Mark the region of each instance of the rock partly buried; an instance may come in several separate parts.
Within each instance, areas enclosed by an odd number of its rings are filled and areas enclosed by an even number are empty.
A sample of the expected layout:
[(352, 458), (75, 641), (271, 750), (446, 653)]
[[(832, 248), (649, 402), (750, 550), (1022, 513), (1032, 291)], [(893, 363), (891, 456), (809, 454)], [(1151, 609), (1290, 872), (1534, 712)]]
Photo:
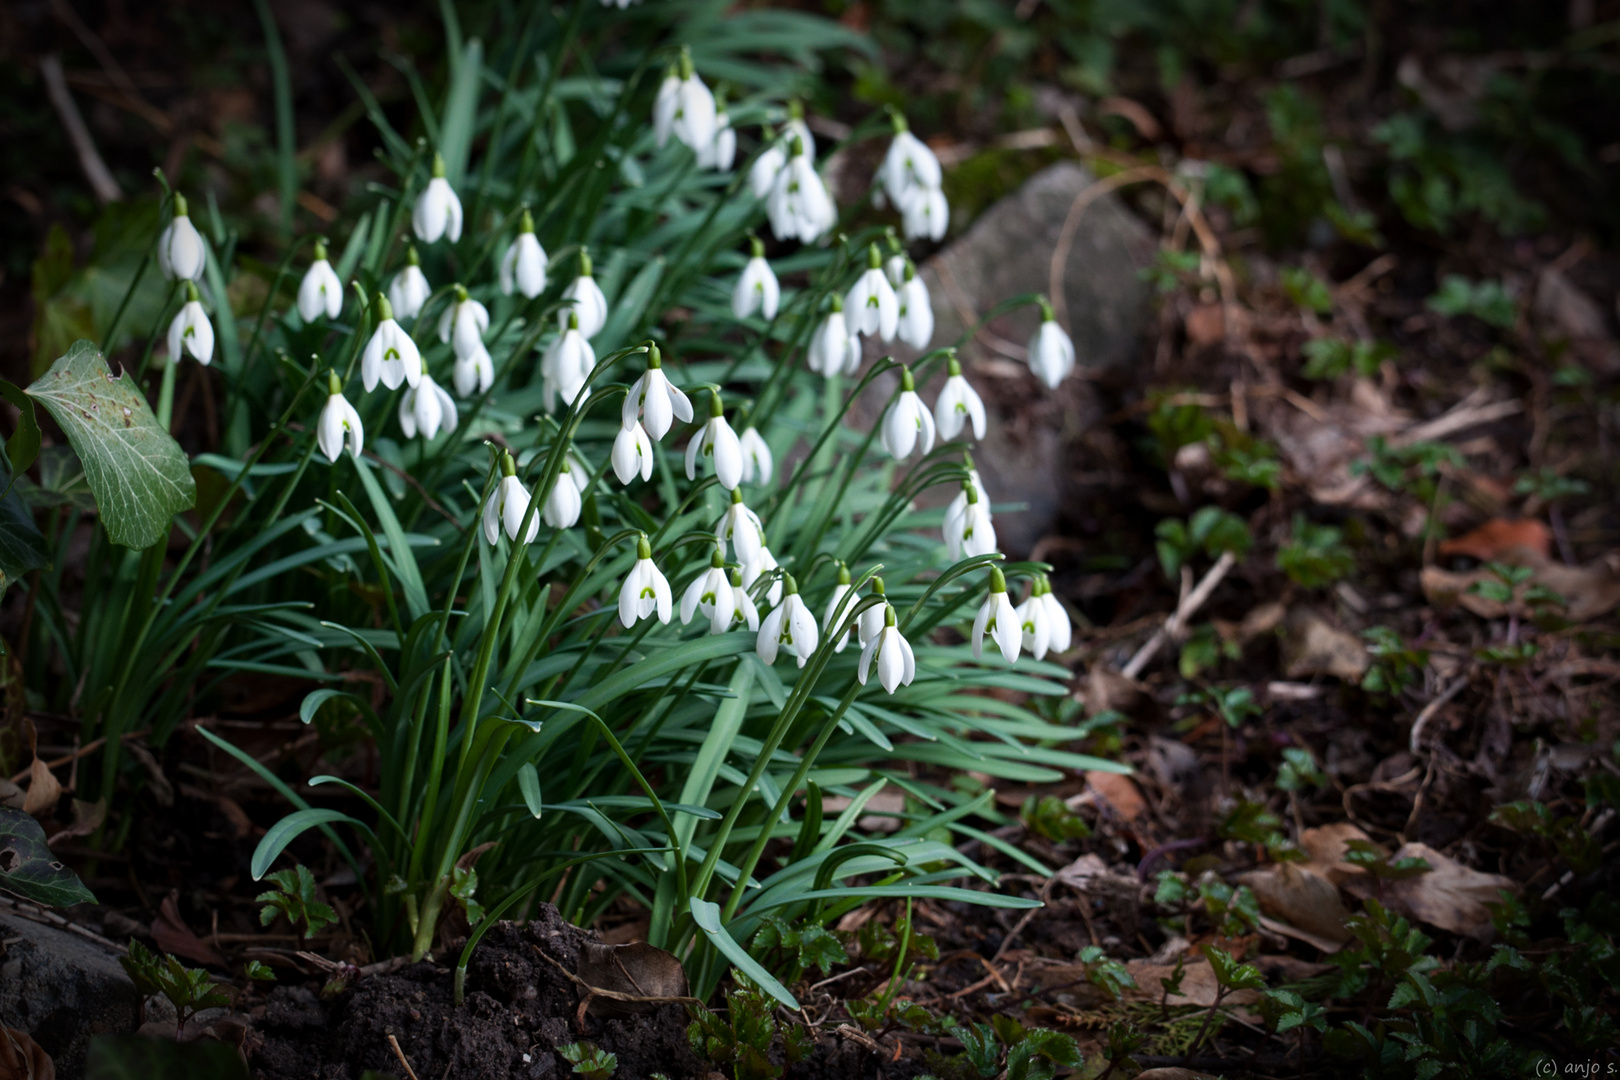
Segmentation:
[(649, 1077), (658, 1072), (672, 1080), (699, 1080), (711, 1070), (690, 1051), (686, 1035), (688, 1016), (679, 1004), (660, 1005), (643, 1014), (607, 1019), (593, 1010), (583, 1031), (576, 1025), (580, 992), (561, 970), (535, 953), (536, 946), (570, 972), (576, 970), (582, 948), (597, 937), (568, 923), (548, 904), (530, 924), (499, 924), (484, 937), (468, 968), (464, 1005), (453, 1006), (451, 969), (425, 963), (360, 980), (349, 993), (328, 1005), (307, 988), (279, 987), (254, 1018), (258, 1037), (249, 1063), (257, 1080), (357, 1080), (369, 1069), (396, 1076), (403, 1073), (387, 1037), (393, 1034), (418, 1077), (437, 1078), (447, 1074), (465, 1080), (564, 1080), (573, 1068), (555, 1052), (560, 1047), (586, 1040), (617, 1056), (617, 1077)]
[(57, 1080), (75, 1080), (82, 1075), (89, 1042), (98, 1035), (132, 1033), (137, 1027), (140, 1004), (136, 989), (117, 961), (116, 953), (86, 938), (0, 911), (0, 940), (6, 942), (0, 956), (0, 1024), (27, 1032), (55, 1061)]

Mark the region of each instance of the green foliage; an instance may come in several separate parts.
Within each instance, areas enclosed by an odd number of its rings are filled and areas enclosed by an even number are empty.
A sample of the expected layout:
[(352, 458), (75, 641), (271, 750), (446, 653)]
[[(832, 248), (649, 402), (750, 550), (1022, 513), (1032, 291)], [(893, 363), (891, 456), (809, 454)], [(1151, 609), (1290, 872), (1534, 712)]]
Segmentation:
[(272, 968), (257, 960), (249, 960), (244, 966), (243, 971), (244, 977), (251, 981), (265, 982), (276, 981), (276, 976)]
[(1519, 193), (1500, 155), (1478, 136), (1448, 136), (1436, 122), (1421, 114), (1405, 112), (1393, 114), (1372, 129), (1373, 140), (1387, 148), (1391, 163), (1387, 179), (1390, 196), (1406, 220), (1416, 227), (1442, 234), (1450, 233), (1463, 216), (1476, 214), (1508, 233), (1520, 233), (1540, 226), (1545, 216), (1544, 207)]
[(1238, 962), (1227, 952), (1213, 945), (1204, 945), (1201, 950), (1210, 964), (1218, 986), (1223, 995), (1242, 990), (1261, 990), (1265, 988), (1265, 980), (1259, 970), (1252, 965)]
[(1551, 468), (1543, 467), (1537, 471), (1521, 475), (1515, 482), (1513, 490), (1516, 495), (1531, 495), (1543, 502), (1550, 503), (1591, 493), (1591, 486), (1586, 480), (1561, 475)]
[(1220, 838), (1265, 846), (1270, 858), (1276, 861), (1292, 861), (1303, 857), (1281, 831), (1283, 820), (1262, 803), (1249, 800), (1241, 800), (1217, 823), (1216, 832)]
[[(1008, 1080), (1051, 1080), (1059, 1066), (1077, 1070), (1084, 1063), (1078, 1046), (1072, 1037), (1049, 1029), (1024, 1027), (1009, 1016), (997, 1014), (990, 1025), (970, 1022), (964, 1025), (953, 1018), (946, 1018), (944, 1029), (961, 1043), (964, 1049), (955, 1062), (945, 1059), (943, 1071), (953, 1075), (974, 1075), (992, 1077), (1004, 1071)], [(930, 1057), (930, 1064), (939, 1065)]]
[(54, 856), (48, 846), (46, 836), (38, 821), (21, 809), (0, 805), (0, 890), (8, 891), (27, 900), (49, 907), (68, 907), (76, 904), (97, 902), (94, 896), (72, 870)]
[(1363, 630), (1362, 637), (1366, 639), (1371, 661), (1361, 683), (1362, 688), (1375, 695), (1397, 696), (1406, 692), (1420, 681), (1429, 658), (1428, 650), (1409, 647), (1394, 629), (1380, 625)]
[(1079, 815), (1069, 808), (1062, 798), (1055, 796), (1040, 796), (1030, 795), (1025, 801), (1020, 812), (1020, 817), (1026, 827), (1032, 832), (1056, 843), (1086, 838), (1091, 835), (1091, 829)]
[(586, 1080), (608, 1080), (616, 1073), (617, 1055), (603, 1050), (587, 1040), (559, 1046), (556, 1053), (572, 1065), (572, 1072)]
[(1437, 494), (1437, 480), (1444, 468), (1463, 468), (1464, 460), (1460, 452), (1449, 444), (1425, 441), (1396, 445), (1379, 435), (1373, 435), (1367, 441), (1368, 457), (1355, 459), (1350, 466), (1352, 475), (1370, 475), (1389, 490), (1414, 496), (1424, 503), (1433, 504)]
[(1343, 530), (1337, 527), (1312, 523), (1300, 512), (1293, 517), (1291, 538), (1278, 549), (1275, 563), (1294, 583), (1305, 588), (1320, 588), (1348, 576), (1355, 568), (1354, 554), (1343, 542)]
[(1100, 988), (1113, 1000), (1120, 1000), (1125, 990), (1133, 988), (1137, 985), (1134, 978), (1123, 963), (1108, 957), (1100, 946), (1090, 945), (1082, 948), (1077, 956), (1078, 961), (1085, 967), (1087, 981)]
[(1404, 857), (1391, 860), (1388, 854), (1371, 841), (1356, 839), (1348, 841), (1342, 859), (1349, 864), (1359, 866), (1381, 881), (1411, 878), (1430, 871), (1433, 867), (1420, 857)]
[(1309, 750), (1298, 747), (1287, 747), (1281, 751), (1284, 761), (1279, 768), (1275, 785), (1283, 791), (1302, 791), (1310, 787), (1326, 787), (1329, 782)]
[(1332, 289), (1326, 282), (1302, 267), (1286, 267), (1282, 270), (1280, 279), (1285, 294), (1297, 307), (1321, 315), (1331, 314), (1333, 305)]
[(1322, 1032), (1328, 1027), (1328, 1015), (1325, 1009), (1316, 1003), (1307, 1001), (1299, 994), (1285, 989), (1267, 991), (1262, 995), (1259, 1005), (1259, 1010), (1269, 1029), (1279, 1035), (1301, 1028)]
[(1171, 518), (1161, 520), (1155, 530), (1157, 552), (1167, 577), (1174, 580), (1183, 565), (1200, 551), (1212, 559), (1227, 551), (1240, 559), (1247, 553), (1251, 540), (1247, 524), (1239, 517), (1217, 506), (1206, 506), (1198, 510), (1185, 522)]
[(813, 1040), (802, 1026), (791, 1022), (779, 1025), (775, 1017), (772, 999), (744, 980), (739, 980), (738, 986), (726, 994), (727, 1012), (723, 1017), (700, 1005), (692, 1007), (693, 1020), (688, 1029), (688, 1038), (694, 1053), (723, 1069), (729, 1069), (734, 1080), (770, 1080), (783, 1075), (783, 1067), (772, 1060), (771, 1049), (780, 1036), (783, 1057), (789, 1066), (804, 1059), (813, 1047)]
[(849, 957), (838, 937), (818, 923), (809, 922), (793, 925), (774, 915), (767, 914), (762, 919), (761, 925), (752, 942), (753, 948), (758, 951), (780, 950), (789, 957), (790, 968), (786, 981), (790, 986), (812, 967), (827, 975), (835, 965), (849, 963)]
[(477, 890), (478, 882), (476, 870), (469, 867), (465, 868), (458, 865), (452, 868), (452, 879), (449, 889), (449, 895), (461, 904), (470, 925), (475, 926), (484, 919), (484, 908), (474, 897)]
[[(97, 1035), (89, 1042), (83, 1075), (86, 1080), (248, 1080), (249, 1074), (239, 1049), (227, 1043), (209, 1038), (182, 1041), (133, 1035)], [(367, 1079), (378, 1074), (366, 1073)]]
[(1398, 350), (1385, 341), (1349, 341), (1335, 337), (1319, 337), (1306, 342), (1302, 349), (1307, 359), (1301, 373), (1307, 378), (1318, 380), (1335, 379), (1352, 372), (1367, 379), (1378, 375), (1384, 362), (1395, 358)]
[(1218, 932), (1224, 937), (1233, 938), (1258, 930), (1260, 917), (1258, 901), (1252, 890), (1246, 886), (1233, 887), (1216, 877), (1210, 876), (1198, 882), (1198, 893), (1208, 916), (1215, 924)]
[(1500, 329), (1512, 328), (1516, 320), (1516, 307), (1499, 281), (1489, 280), (1475, 282), (1461, 275), (1451, 274), (1443, 279), (1437, 292), (1426, 301), (1429, 309), (1447, 317), (1471, 316)]
[(1195, 626), (1182, 645), (1178, 660), (1178, 669), (1183, 679), (1194, 680), (1215, 667), (1224, 659), (1235, 660), (1241, 657), (1242, 649), (1237, 641), (1224, 639), (1211, 622)]
[(308, 867), (301, 864), (295, 867), (274, 872), (266, 877), (275, 888), (257, 895), (256, 902), (266, 905), (260, 911), (260, 924), (267, 927), (281, 914), (294, 928), (304, 924), (306, 939), (315, 937), (321, 930), (337, 921), (337, 915), (332, 907), (316, 897), (316, 882)]
[(160, 958), (135, 939), (130, 939), (125, 956), (119, 957), (119, 961), (143, 999), (150, 999), (160, 994), (169, 1000), (175, 1009), (177, 1038), (184, 1030), (185, 1024), (197, 1013), (206, 1009), (229, 1005), (231, 999), (222, 988), (213, 982), (205, 970), (185, 968), (173, 954)]
[(1160, 248), (1155, 251), (1152, 263), (1138, 272), (1142, 279), (1151, 282), (1160, 294), (1170, 294), (1184, 288), (1195, 287), (1200, 283), (1199, 272), (1201, 261), (1200, 253), (1196, 251), (1180, 251)]
[(1543, 841), (1550, 845), (1575, 873), (1585, 875), (1597, 869), (1602, 859), (1602, 844), (1575, 816), (1556, 814), (1546, 803), (1518, 801), (1496, 806), (1488, 817), (1491, 822), (1526, 837)]

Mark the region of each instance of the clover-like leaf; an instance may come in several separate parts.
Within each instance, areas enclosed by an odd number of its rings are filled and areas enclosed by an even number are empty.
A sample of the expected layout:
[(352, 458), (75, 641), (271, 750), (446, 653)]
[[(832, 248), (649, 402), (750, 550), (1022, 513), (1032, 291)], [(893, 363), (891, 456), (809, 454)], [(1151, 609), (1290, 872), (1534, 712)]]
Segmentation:
[(185, 452), (158, 422), (135, 380), (112, 372), (92, 342), (76, 341), (26, 393), (46, 408), (65, 433), (81, 461), (106, 531), (116, 544), (145, 549), (166, 537), (172, 516), (195, 504), (196, 488)]
[(0, 888), (39, 904), (60, 907), (97, 902), (78, 877), (51, 853), (42, 828), (32, 816), (18, 809), (0, 806)]

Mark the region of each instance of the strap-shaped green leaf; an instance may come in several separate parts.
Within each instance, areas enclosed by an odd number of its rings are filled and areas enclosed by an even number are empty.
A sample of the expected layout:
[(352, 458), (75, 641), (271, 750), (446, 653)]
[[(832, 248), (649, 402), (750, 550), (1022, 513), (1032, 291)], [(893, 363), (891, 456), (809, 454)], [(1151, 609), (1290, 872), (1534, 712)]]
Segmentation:
[(158, 422), (134, 378), (113, 375), (95, 344), (76, 341), (26, 393), (45, 408), (62, 428), (80, 459), (107, 533), (116, 544), (145, 549), (165, 538), (172, 516), (195, 505), (196, 488), (185, 452)]
[[(12, 465), (5, 454), (0, 454), (0, 594), (13, 581), (30, 571), (47, 567), (50, 563), (49, 552), (43, 535), (38, 528), (31, 510), (12, 485)], [(0, 447), (9, 451), (10, 444), (0, 439)]]
[(761, 988), (788, 1008), (796, 1010), (800, 1007), (793, 995), (763, 967), (730, 935), (721, 922), (719, 905), (694, 896), (690, 900), (690, 910), (696, 924), (705, 937), (740, 971)]
[(288, 815), (274, 824), (261, 839), (253, 854), (250, 868), (254, 880), (260, 880), (284, 849), (295, 839), (310, 828), (340, 822), (360, 826), (359, 822), (343, 812), (326, 808), (307, 808)]

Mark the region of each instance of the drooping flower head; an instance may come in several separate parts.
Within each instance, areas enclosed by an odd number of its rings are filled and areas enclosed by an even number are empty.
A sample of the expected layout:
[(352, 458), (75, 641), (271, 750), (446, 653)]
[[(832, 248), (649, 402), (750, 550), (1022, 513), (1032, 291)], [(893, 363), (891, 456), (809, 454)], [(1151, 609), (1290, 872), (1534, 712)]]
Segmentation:
[(503, 256), (499, 270), (499, 282), (502, 293), (509, 296), (516, 290), (526, 298), (533, 299), (545, 289), (547, 278), (547, 255), (535, 235), (533, 217), (526, 206), (521, 213), (520, 231)]
[(654, 440), (661, 440), (670, 428), (674, 419), (691, 422), (693, 415), (691, 403), (686, 394), (668, 380), (661, 367), (661, 353), (656, 343), (648, 343), (648, 368), (631, 386), (622, 406), (622, 426), (630, 427), (640, 415), (647, 434)]
[(342, 381), (333, 369), (329, 374), (329, 397), (320, 415), (317, 426), (317, 444), (329, 461), (335, 463), (342, 452), (346, 438), (351, 454), (357, 457), (361, 454), (363, 445), (363, 427), (358, 413), (344, 397), (342, 391)]
[(157, 254), (161, 273), (169, 280), (200, 280), (206, 265), (207, 251), (203, 239), (189, 218), (187, 200), (177, 192), (173, 196), (174, 216), (159, 237)]
[(728, 490), (735, 490), (743, 479), (744, 463), (740, 441), (724, 418), (721, 396), (717, 390), (711, 393), (710, 417), (699, 433), (689, 442), (685, 457), (686, 473), (689, 480), (695, 480), (697, 463), (702, 458), (710, 459), (715, 475), (721, 486)]
[(900, 685), (909, 685), (915, 677), (915, 660), (912, 648), (899, 631), (895, 612), (892, 606), (886, 603), (882, 607), (883, 626), (864, 646), (859, 662), (857, 674), (861, 685), (867, 684), (870, 671), (875, 660), (879, 682), (892, 695)]
[(695, 148), (698, 162), (701, 167), (729, 173), (735, 162), (737, 141), (735, 130), (732, 126), (723, 93), (715, 93), (715, 109), (714, 130), (709, 142), (702, 147)]
[(638, 473), (644, 481), (650, 480), (653, 467), (653, 455), (652, 444), (640, 423), (636, 421), (629, 427), (622, 427), (615, 438), (610, 458), (615, 474), (623, 485), (628, 485)]
[(774, 464), (772, 453), (769, 446), (753, 425), (749, 424), (739, 438), (743, 459), (742, 482), (768, 484), (772, 481)]
[(425, 364), (418, 358), (418, 363), (423, 369), (414, 385), (410, 386), (400, 400), (398, 414), (401, 429), (407, 438), (413, 438), (420, 432), (424, 439), (431, 440), (443, 429), (446, 433), (454, 431), (458, 423), (458, 413), (454, 400), (442, 389), (425, 369)]
[(812, 243), (833, 227), (837, 220), (837, 210), (826, 187), (807, 154), (801, 137), (794, 135), (787, 165), (778, 173), (767, 201), (767, 213), (774, 235), (780, 240), (796, 238), (805, 243)]
[(420, 379), (422, 368), (419, 350), (413, 340), (394, 319), (392, 307), (387, 298), (379, 294), (375, 301), (379, 321), (376, 329), (367, 344), (362, 355), (361, 369), (364, 388), (369, 392), (375, 388), (379, 380), (391, 390), (396, 389), (405, 381), (414, 387)]
[(1043, 321), (1029, 343), (1027, 362), (1033, 373), (1050, 388), (1055, 389), (1072, 371), (1075, 365), (1075, 350), (1072, 340), (1057, 322), (1051, 304), (1043, 297), (1040, 301)]
[(725, 566), (723, 550), (717, 545), (712, 555), (709, 567), (688, 586), (683, 595), (680, 610), (682, 625), (689, 624), (694, 615), (700, 612), (710, 621), (710, 632), (716, 635), (731, 630), (736, 601)]
[[(857, 637), (862, 646), (868, 645), (883, 627), (883, 611), (886, 603), (869, 607), (860, 614), (857, 625)], [(885, 597), (885, 587), (883, 579), (878, 576), (873, 576), (869, 583), (872, 596), (881, 598)]]
[(549, 528), (564, 529), (573, 527), (577, 522), (582, 511), (582, 498), (580, 481), (586, 477), (575, 478), (574, 467), (565, 456), (559, 473), (548, 492), (541, 514)]
[(463, 215), (461, 202), (446, 178), (446, 168), (442, 155), (436, 152), (432, 164), (432, 176), (427, 186), (417, 198), (412, 215), (412, 229), (417, 238), (425, 243), (433, 243), (446, 236), (452, 243), (458, 242), (462, 232)]
[(440, 342), (451, 344), (455, 357), (470, 356), (483, 347), (483, 333), (487, 330), (489, 319), (488, 311), (482, 303), (471, 298), (466, 288), (458, 283), (453, 289), (454, 297), (451, 303), (442, 314), (437, 328)]
[(596, 360), (594, 350), (580, 327), (578, 313), (568, 312), (566, 329), (549, 344), (542, 356), (541, 369), (544, 406), (548, 412), (554, 409), (556, 398), (559, 394), (565, 405), (573, 405), (582, 392), (588, 396), (587, 378), (594, 369)]
[(935, 436), (934, 419), (916, 392), (914, 378), (909, 368), (902, 368), (900, 391), (883, 419), (880, 440), (885, 450), (897, 460), (904, 460), (918, 447), (924, 456), (932, 450)]
[(388, 290), (388, 297), (398, 318), (415, 318), (420, 312), (432, 293), (431, 287), (420, 267), (419, 255), (414, 245), (408, 245), (406, 255), (406, 264), (392, 280)]
[(733, 291), (732, 308), (734, 316), (740, 320), (748, 317), (758, 310), (768, 321), (776, 316), (780, 298), (780, 288), (777, 278), (764, 256), (764, 246), (758, 237), (751, 237), (751, 256), (744, 268)]
[(830, 298), (830, 309), (822, 322), (813, 333), (806, 355), (806, 365), (810, 371), (829, 377), (841, 374), (851, 374), (859, 369), (862, 356), (860, 341), (846, 321), (843, 299), (835, 293)]
[(975, 659), (981, 659), (983, 639), (987, 632), (1006, 661), (1011, 664), (1017, 660), (1022, 639), (1022, 629), (1017, 615), (1007, 595), (1005, 578), (999, 567), (991, 566), (989, 592), (976, 617), (970, 635)]
[(1037, 660), (1042, 660), (1048, 651), (1063, 653), (1071, 645), (1071, 629), (1067, 613), (1052, 593), (1050, 583), (1045, 575), (1037, 574), (1033, 580), (1030, 594), (1016, 609), (1022, 633), (1021, 646)]
[(749, 175), (750, 190), (756, 199), (764, 200), (770, 195), (780, 172), (786, 167), (787, 157), (782, 141), (767, 124), (762, 130), (761, 137), (766, 146), (759, 154), (750, 168)]
[(919, 351), (926, 348), (933, 336), (935, 321), (931, 300), (926, 286), (910, 260), (905, 259), (901, 272), (901, 282), (896, 292), (896, 296), (899, 312), (897, 329), (900, 339)]
[(799, 667), (803, 668), (818, 644), (818, 630), (813, 616), (799, 595), (795, 579), (790, 575), (784, 575), (782, 598), (761, 624), (756, 645), (757, 655), (768, 665), (774, 663), (779, 651), (785, 651), (796, 658)]
[(660, 622), (666, 624), (670, 621), (672, 610), (672, 599), (668, 581), (652, 562), (650, 543), (643, 533), (638, 540), (636, 561), (621, 588), (618, 604), (620, 622), (627, 628), (633, 627), (635, 623), (656, 613)]
[(944, 520), (943, 533), (949, 555), (953, 562), (963, 559), (991, 553), (997, 550), (997, 539), (987, 502), (981, 499), (977, 490), (971, 482), (965, 482), (962, 488), (963, 500), (951, 502)]
[(559, 327), (565, 329), (569, 324), (569, 314), (577, 315), (579, 331), (587, 338), (591, 338), (601, 331), (606, 324), (607, 308), (605, 297), (593, 276), (593, 265), (588, 250), (582, 246), (579, 253), (579, 274), (565, 290), (561, 298), (563, 305), (559, 313)]
[[(828, 634), (836, 634), (839, 624), (839, 606), (846, 596), (852, 591), (851, 576), (847, 565), (841, 559), (838, 563), (838, 573), (837, 582), (824, 612), (823, 623)], [(841, 652), (848, 643), (850, 631), (846, 630), (835, 638), (834, 652)]]
[[(503, 450), (500, 465), (502, 476), (483, 508), (482, 522), (485, 538), (492, 545), (496, 544), (503, 528), (510, 540), (516, 541), (529, 510), (531, 496), (515, 474), (517, 468), (510, 452)], [(529, 519), (524, 543), (533, 542), (537, 535), (540, 522), (539, 514)]]
[(296, 306), (300, 316), (306, 324), (312, 323), (324, 313), (329, 318), (335, 319), (341, 312), (343, 301), (342, 285), (328, 260), (328, 252), (324, 241), (317, 240), (314, 249), (314, 259), (300, 283)]
[(167, 337), (170, 362), (177, 363), (184, 353), (189, 353), (200, 363), (206, 366), (211, 363), (215, 337), (211, 323), (200, 300), (200, 294), (194, 281), (186, 280), (185, 287), (187, 299), (171, 322)]
[(852, 332), (872, 336), (879, 336), (884, 341), (892, 341), (898, 328), (899, 306), (895, 293), (882, 269), (882, 256), (874, 242), (868, 246), (868, 266), (848, 292), (844, 300), (845, 316)]
[(979, 396), (962, 374), (960, 363), (952, 349), (948, 362), (948, 377), (936, 401), (934, 415), (939, 436), (946, 440), (953, 439), (970, 424), (973, 439), (984, 439), (986, 424), (985, 408)]
[(725, 513), (715, 527), (715, 539), (722, 547), (729, 542), (736, 559), (745, 569), (758, 560), (765, 545), (764, 528), (757, 514), (744, 504), (740, 487), (732, 490), (730, 503)]

